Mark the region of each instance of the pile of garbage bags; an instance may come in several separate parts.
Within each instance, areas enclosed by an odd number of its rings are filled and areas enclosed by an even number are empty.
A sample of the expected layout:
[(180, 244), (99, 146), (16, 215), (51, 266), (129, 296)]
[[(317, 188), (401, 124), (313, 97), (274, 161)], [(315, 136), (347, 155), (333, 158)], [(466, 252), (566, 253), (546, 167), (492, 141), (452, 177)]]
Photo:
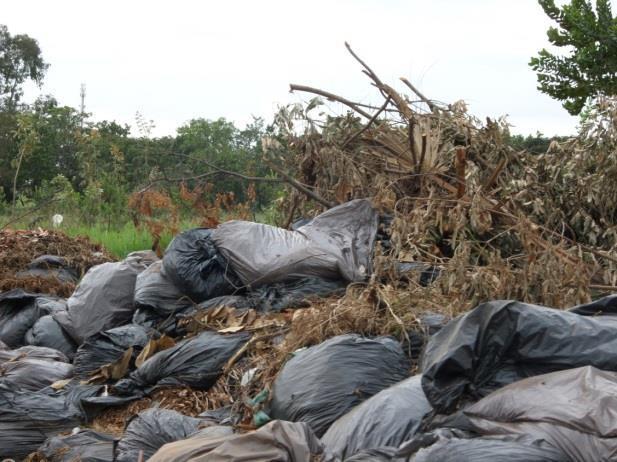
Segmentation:
[(332, 462), (358, 461), (616, 461), (617, 455), (617, 354), (617, 295), (565, 311), (513, 301), (489, 301), (450, 321), (438, 314), (428, 312), (418, 318), (429, 338), (367, 337), (349, 332), (292, 353), (260, 396), (259, 419), (255, 414), (253, 432), (238, 424), (233, 406), (190, 416), (154, 406), (133, 416), (120, 437), (87, 427), (101, 411), (127, 404), (168, 386), (208, 391), (244, 352), (255, 336), (242, 330), (205, 330), (187, 335), (181, 322), (192, 314), (225, 306), (267, 312), (306, 307), (311, 297), (339, 293), (351, 282), (364, 281), (370, 276), (378, 216), (368, 201), (358, 200), (338, 206), (291, 231), (245, 222), (231, 222), (214, 229), (191, 229), (173, 240), (162, 260), (149, 251), (131, 253), (124, 261), (93, 266), (67, 300), (18, 290), (0, 293), (0, 457), (20, 460), (35, 452), (39, 460), (58, 461), (213, 461), (228, 460)]

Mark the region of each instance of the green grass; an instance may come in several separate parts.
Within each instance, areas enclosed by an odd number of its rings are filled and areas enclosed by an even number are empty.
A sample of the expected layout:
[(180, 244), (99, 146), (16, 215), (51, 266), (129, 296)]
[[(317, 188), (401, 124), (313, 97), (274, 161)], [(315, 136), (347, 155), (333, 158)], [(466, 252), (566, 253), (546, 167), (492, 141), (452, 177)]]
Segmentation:
[[(101, 244), (113, 255), (119, 259), (125, 258), (127, 254), (133, 251), (151, 249), (153, 242), (153, 238), (149, 233), (141, 229), (136, 229), (132, 223), (127, 223), (122, 227), (115, 229), (108, 229), (107, 225), (98, 224), (93, 226), (81, 225), (71, 225), (67, 227), (62, 227), (59, 229), (71, 237), (82, 236), (88, 237), (92, 241)], [(172, 235), (164, 235), (161, 240), (160, 245), (163, 249), (167, 246), (171, 239)]]

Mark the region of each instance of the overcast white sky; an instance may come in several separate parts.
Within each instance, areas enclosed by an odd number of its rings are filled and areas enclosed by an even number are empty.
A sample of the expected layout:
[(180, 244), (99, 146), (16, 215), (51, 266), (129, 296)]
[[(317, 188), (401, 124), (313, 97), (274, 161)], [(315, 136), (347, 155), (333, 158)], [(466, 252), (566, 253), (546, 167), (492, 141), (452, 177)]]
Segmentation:
[(136, 110), (155, 122), (155, 135), (172, 134), (178, 126), (195, 117), (227, 118), (243, 126), (254, 115), (270, 119), (278, 105), (310, 98), (305, 94), (289, 94), (288, 83), (306, 84), (362, 101), (376, 101), (373, 89), (343, 45), (346, 40), (383, 80), (396, 83), (401, 75), (411, 79), (428, 97), (447, 102), (463, 99), (478, 117), (508, 115), (515, 133), (571, 134), (578, 120), (569, 116), (559, 103), (536, 91), (536, 77), (528, 65), (530, 57), (547, 44), (546, 31), (550, 23), (535, 0), (295, 0), (133, 1), (4, 0), (0, 20), (12, 34), (25, 33), (39, 40), (45, 59), (51, 64), (42, 90), (30, 88), (26, 96), (30, 101), (40, 93), (51, 93), (63, 104), (78, 107), (81, 82), (87, 86), (86, 108), (97, 119), (112, 119), (134, 126)]

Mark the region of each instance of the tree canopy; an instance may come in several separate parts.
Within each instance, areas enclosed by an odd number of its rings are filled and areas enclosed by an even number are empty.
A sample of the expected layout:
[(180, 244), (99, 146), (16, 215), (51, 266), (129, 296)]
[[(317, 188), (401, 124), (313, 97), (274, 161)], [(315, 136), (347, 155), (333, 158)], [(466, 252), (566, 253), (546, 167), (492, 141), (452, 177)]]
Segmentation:
[(569, 54), (563, 55), (556, 55), (545, 49), (541, 50), (537, 56), (531, 59), (530, 65), (537, 73), (538, 89), (554, 98), (563, 102), (563, 106), (573, 115), (579, 114), (589, 99), (603, 95), (617, 95), (617, 18), (613, 17), (610, 0), (596, 0), (595, 9), (590, 0), (574, 0), (560, 7), (556, 6), (555, 0), (539, 0), (539, 3), (549, 17), (557, 23), (557, 27), (551, 27), (547, 33), (549, 41), (553, 46), (566, 49)]

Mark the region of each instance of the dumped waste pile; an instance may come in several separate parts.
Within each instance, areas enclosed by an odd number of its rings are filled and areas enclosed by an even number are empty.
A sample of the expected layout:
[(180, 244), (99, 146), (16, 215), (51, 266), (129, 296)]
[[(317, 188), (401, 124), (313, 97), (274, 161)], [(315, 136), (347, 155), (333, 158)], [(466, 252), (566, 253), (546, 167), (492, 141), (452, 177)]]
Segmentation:
[[(134, 252), (121, 261), (101, 261), (78, 276), (79, 284), (68, 294), (16, 287), (0, 292), (0, 457), (34, 461), (228, 461), (235, 460), (316, 462), (361, 461), (524, 461), (528, 462), (607, 461), (617, 459), (616, 421), (611, 412), (617, 392), (617, 301), (615, 282), (615, 222), (607, 206), (616, 188), (579, 156), (614, 148), (607, 124), (591, 143), (590, 131), (542, 156), (514, 152), (505, 142), (505, 125), (489, 120), (485, 126), (467, 114), (462, 104), (446, 106), (427, 99), (406, 81), (420, 102), (411, 101), (384, 83), (360, 60), (385, 102), (374, 109), (310, 87), (291, 86), (344, 104), (353, 112), (313, 117), (318, 101), (280, 111), (277, 136), (264, 141), (268, 161), (287, 183), (290, 192), (280, 205), (286, 219), (281, 227), (238, 220), (177, 234), (161, 259), (152, 251)], [(74, 257), (42, 250), (29, 260)], [(572, 161), (581, 172), (577, 179), (563, 171)], [(577, 212), (570, 207), (582, 201), (586, 206)]]

